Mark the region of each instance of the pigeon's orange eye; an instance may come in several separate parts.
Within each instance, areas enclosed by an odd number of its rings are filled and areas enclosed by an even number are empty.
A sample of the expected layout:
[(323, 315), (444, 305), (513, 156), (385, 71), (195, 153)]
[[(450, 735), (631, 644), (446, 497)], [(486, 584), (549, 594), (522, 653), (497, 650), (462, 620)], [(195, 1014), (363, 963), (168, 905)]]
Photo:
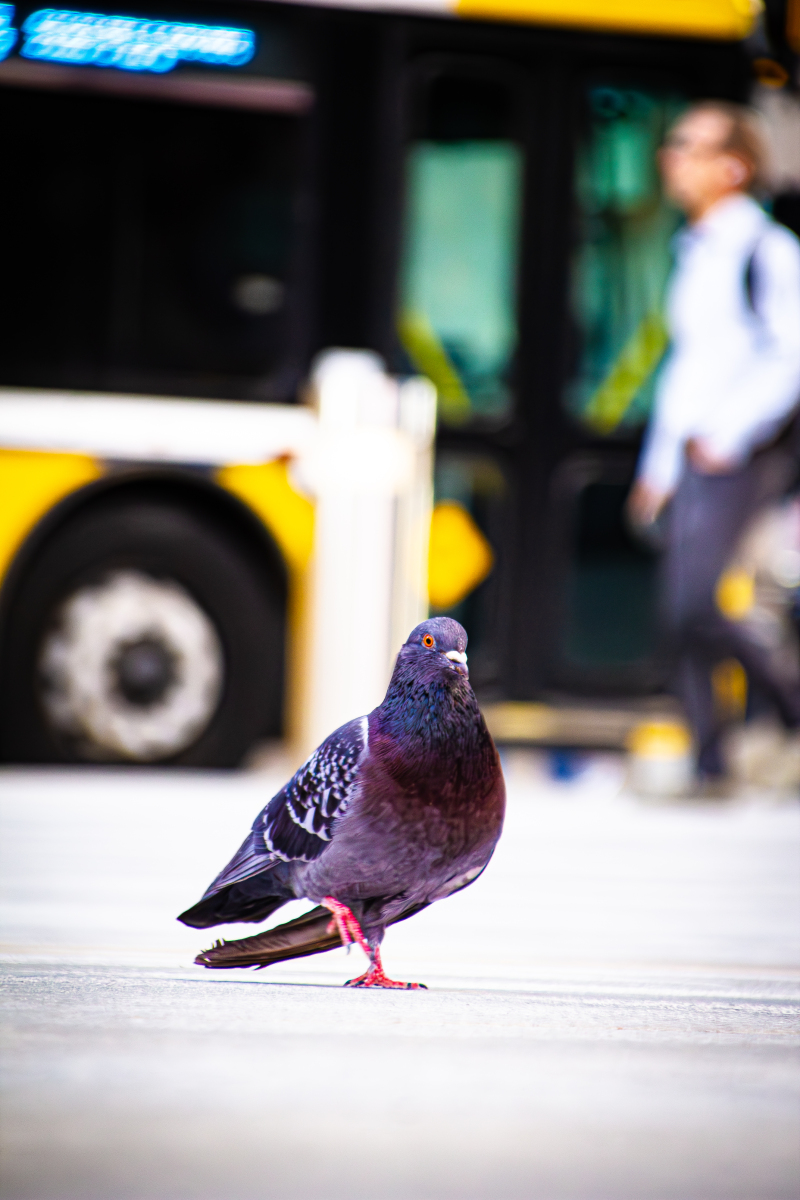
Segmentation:
[(433, 648), (435, 644), (435, 640), (433, 636), (429, 634), (425, 634), (422, 640), (422, 644), (427, 648)]

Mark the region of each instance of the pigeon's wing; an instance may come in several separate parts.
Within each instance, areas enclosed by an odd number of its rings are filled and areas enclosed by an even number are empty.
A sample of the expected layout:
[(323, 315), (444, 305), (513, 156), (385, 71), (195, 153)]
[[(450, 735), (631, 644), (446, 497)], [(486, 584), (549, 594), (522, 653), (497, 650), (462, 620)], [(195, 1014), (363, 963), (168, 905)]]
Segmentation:
[(347, 723), (329, 736), (259, 814), (253, 824), (251, 832), (235, 856), (208, 888), (203, 899), (214, 895), (224, 888), (260, 873), (281, 862), (300, 861), (309, 862), (321, 855), (332, 838), (336, 819), (342, 816), (349, 805), (358, 776), (359, 766), (368, 748), (368, 717), (362, 717)]
[(323, 853), (333, 835), (336, 820), (342, 817), (350, 802), (357, 782), (360, 765), (368, 750), (368, 720), (366, 716), (349, 722), (330, 735), (258, 816), (252, 827), (254, 834), (262, 837), (266, 850), (283, 861), (311, 861)]
[(215, 879), (203, 895), (202, 900), (214, 895), (223, 889), (252, 877), (273, 865), (276, 860), (267, 851), (263, 844), (263, 839), (259, 839), (254, 832), (250, 832), (235, 855)]

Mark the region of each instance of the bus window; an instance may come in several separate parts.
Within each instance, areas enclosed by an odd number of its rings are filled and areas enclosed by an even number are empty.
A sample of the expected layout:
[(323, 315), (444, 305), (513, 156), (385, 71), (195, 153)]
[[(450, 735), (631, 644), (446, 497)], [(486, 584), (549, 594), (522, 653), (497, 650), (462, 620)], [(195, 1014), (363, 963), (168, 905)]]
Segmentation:
[(439, 420), (448, 425), (462, 425), (475, 418), (497, 424), (508, 417), (511, 407), (510, 377), (516, 345), (515, 276), (518, 251), (523, 165), (522, 150), (513, 137), (515, 94), (508, 86), (488, 80), (440, 77), (426, 87), (419, 133), (408, 149), (406, 168), (406, 218), (399, 318), (400, 339), (414, 367), (433, 379), (439, 394)]
[(607, 436), (637, 429), (645, 423), (651, 406), (656, 372), (668, 341), (662, 313), (664, 290), (671, 263), (670, 241), (678, 223), (678, 214), (662, 197), (656, 165), (656, 152), (667, 129), (683, 107), (680, 97), (614, 87), (592, 87), (588, 94), (588, 119), (576, 166), (575, 187), (578, 233), (571, 274), (571, 314), (578, 345), (574, 374), (565, 394), (569, 413), (592, 432)]
[(1, 88), (0, 111), (8, 160), (13, 163), (14, 187), (6, 189), (3, 206), (6, 231), (13, 230), (4, 253), (4, 299), (1, 303), (0, 371), (3, 384), (238, 398), (289, 400), (300, 370), (291, 317), (295, 304), (296, 214), (302, 117), (280, 113), (164, 103), (99, 94), (88, 96)]

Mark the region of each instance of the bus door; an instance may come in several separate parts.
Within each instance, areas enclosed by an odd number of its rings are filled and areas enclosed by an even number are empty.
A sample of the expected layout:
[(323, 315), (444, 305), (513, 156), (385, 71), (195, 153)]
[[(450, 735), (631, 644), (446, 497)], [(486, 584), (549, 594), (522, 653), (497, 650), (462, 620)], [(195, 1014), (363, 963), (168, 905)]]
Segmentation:
[(398, 293), (399, 336), (410, 362), (433, 379), (439, 391), (439, 424), (430, 603), (467, 625), (474, 682), (483, 698), (531, 700), (547, 695), (639, 695), (664, 688), (669, 672), (660, 646), (657, 604), (658, 547), (638, 541), (626, 524), (624, 507), (667, 343), (662, 304), (679, 215), (662, 198), (655, 155), (666, 130), (692, 95), (712, 93), (738, 99), (742, 89), (733, 49), (694, 44), (685, 48), (618, 38), (610, 65), (601, 65), (602, 40), (516, 31), (503, 56), (421, 54), (409, 72), (403, 244)]
[(744, 100), (746, 81), (731, 48), (698, 44), (670, 48), (650, 42), (641, 55), (584, 63), (575, 78), (568, 199), (569, 229), (565, 243), (562, 370), (550, 427), (560, 431), (560, 446), (554, 441), (543, 511), (547, 581), (540, 598), (549, 636), (539, 655), (541, 682), (553, 691), (635, 696), (662, 690), (669, 685), (670, 667), (659, 611), (659, 553), (663, 527), (647, 542), (633, 532), (625, 516), (625, 505), (668, 347), (664, 308), (674, 237), (683, 218), (662, 194), (656, 155), (667, 131), (694, 96), (715, 95)]
[(667, 344), (663, 305), (671, 258), (671, 244), (680, 216), (662, 197), (655, 155), (667, 129), (687, 103), (679, 88), (638, 86), (598, 76), (588, 82), (579, 98), (579, 134), (573, 160), (565, 335), (565, 377), (560, 396), (560, 417), (570, 431), (572, 444), (552, 467), (547, 502), (550, 625), (554, 634), (543, 666), (553, 686), (572, 691), (640, 692), (655, 689), (666, 679), (659, 649), (657, 601), (657, 544), (647, 544), (633, 534), (625, 518), (624, 506)]
[(512, 60), (431, 53), (417, 58), (407, 76), (407, 141), (405, 155), (405, 207), (398, 291), (398, 334), (409, 363), (432, 379), (438, 390), (438, 448), (434, 479), (435, 505), (431, 536), (430, 600), (433, 612), (451, 614), (469, 629), (471, 679), (484, 695), (503, 692), (509, 604), (514, 594), (514, 533), (516, 484), (513, 445), (518, 418), (517, 379), (520, 348), (519, 311), (530, 128), (531, 80)]

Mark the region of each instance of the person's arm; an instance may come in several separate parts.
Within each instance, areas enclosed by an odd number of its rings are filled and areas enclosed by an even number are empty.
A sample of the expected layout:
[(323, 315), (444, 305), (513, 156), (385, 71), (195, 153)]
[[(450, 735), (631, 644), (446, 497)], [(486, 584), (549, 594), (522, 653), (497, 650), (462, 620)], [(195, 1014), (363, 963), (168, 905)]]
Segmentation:
[(757, 248), (753, 265), (755, 318), (759, 323), (759, 345), (749, 366), (726, 396), (724, 409), (717, 427), (701, 438), (695, 438), (688, 448), (689, 457), (697, 469), (710, 473), (728, 471), (747, 461), (752, 452), (773, 438), (800, 399), (800, 244), (789, 231), (777, 226), (764, 235)]
[(649, 444), (643, 453), (639, 469), (628, 499), (628, 512), (635, 525), (647, 526), (655, 521), (673, 493), (677, 479), (680, 459), (681, 445), (662, 431), (654, 429), (649, 436)]
[(684, 441), (677, 418), (674, 398), (680, 390), (680, 383), (675, 377), (675, 363), (668, 361), (662, 374), (657, 391), (654, 411), (637, 467), (636, 478), (628, 500), (628, 512), (635, 525), (644, 526), (652, 524), (674, 492), (681, 469)]
[(635, 526), (645, 528), (655, 522), (666, 504), (670, 498), (670, 494), (654, 487), (642, 478), (636, 478), (627, 499), (627, 511), (630, 519)]

